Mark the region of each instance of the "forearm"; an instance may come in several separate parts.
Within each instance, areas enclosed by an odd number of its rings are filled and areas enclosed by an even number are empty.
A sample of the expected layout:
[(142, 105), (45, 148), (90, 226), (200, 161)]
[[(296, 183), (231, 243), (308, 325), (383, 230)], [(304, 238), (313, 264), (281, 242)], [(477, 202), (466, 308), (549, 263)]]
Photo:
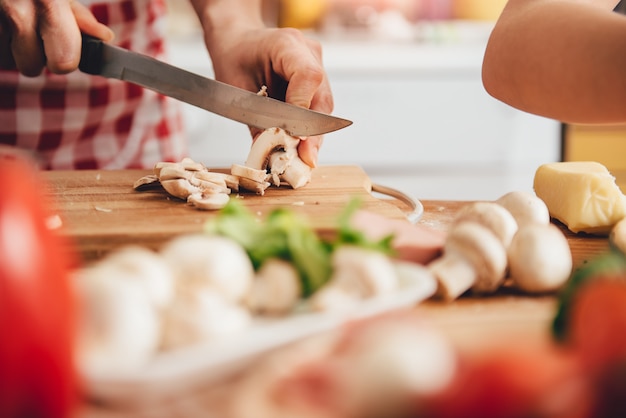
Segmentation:
[(626, 22), (626, 18), (610, 11), (617, 1), (603, 0), (593, 4), (587, 1), (529, 0), (510, 0), (495, 27), (486, 50), (483, 68), (483, 82), (488, 92), (495, 97), (520, 109), (567, 122), (592, 123), (626, 122)]
[(262, 0), (190, 0), (199, 18), (200, 22), (205, 34), (205, 40), (209, 51), (220, 46), (220, 38), (225, 37), (237, 32), (264, 27), (262, 16)]

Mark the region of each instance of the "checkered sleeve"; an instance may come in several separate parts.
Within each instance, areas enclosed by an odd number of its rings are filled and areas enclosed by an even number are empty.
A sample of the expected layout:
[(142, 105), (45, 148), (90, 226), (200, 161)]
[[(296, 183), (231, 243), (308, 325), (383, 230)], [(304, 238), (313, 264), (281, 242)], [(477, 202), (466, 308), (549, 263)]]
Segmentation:
[[(76, 72), (66, 75), (58, 75), (47, 72), (38, 77), (30, 78), (13, 71), (0, 71), (0, 143), (32, 151), (45, 169), (90, 169), (149, 168), (159, 161), (178, 161), (187, 153), (179, 102), (131, 84)], [(163, 40), (165, 5), (163, 0), (109, 0), (91, 1), (83, 0), (101, 22), (112, 28), (116, 35), (117, 45), (162, 59), (166, 53)]]

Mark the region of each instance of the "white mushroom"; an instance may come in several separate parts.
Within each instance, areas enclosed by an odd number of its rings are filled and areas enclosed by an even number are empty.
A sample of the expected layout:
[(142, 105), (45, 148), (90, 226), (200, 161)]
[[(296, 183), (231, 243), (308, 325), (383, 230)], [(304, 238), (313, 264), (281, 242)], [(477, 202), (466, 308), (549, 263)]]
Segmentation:
[(197, 187), (193, 185), (186, 179), (179, 178), (175, 179), (161, 180), (161, 184), (166, 191), (171, 195), (179, 198), (185, 200), (187, 200), (190, 195), (197, 193), (201, 193), (201, 190)]
[(199, 209), (206, 210), (218, 210), (226, 206), (230, 199), (229, 195), (225, 193), (195, 193), (190, 195), (187, 199), (188, 202), (193, 205)]
[(269, 159), (271, 154), (276, 151), (283, 151), (297, 154), (297, 148), (301, 139), (292, 136), (282, 129), (278, 128), (271, 128), (265, 130), (255, 138), (247, 158), (245, 162), (245, 166), (261, 170), (267, 169), (270, 161)]
[(241, 306), (234, 303), (224, 298), (222, 294), (218, 293), (212, 289), (199, 289), (194, 293), (187, 293), (176, 299), (169, 308), (164, 320), (164, 327), (163, 346), (167, 349), (184, 346), (234, 334), (244, 329), (250, 324), (251, 320), (249, 312)]
[(163, 309), (174, 298), (174, 283), (173, 276), (168, 264), (166, 264), (159, 254), (147, 248), (133, 245), (126, 245), (110, 253), (103, 259), (99, 262), (98, 266), (105, 266), (110, 268), (114, 268), (121, 274), (123, 274), (125, 279), (137, 282), (144, 290), (153, 306), (159, 309)]
[(513, 236), (517, 230), (518, 226), (512, 214), (502, 206), (493, 202), (473, 202), (462, 207), (455, 218), (453, 225), (463, 222), (476, 222), (488, 228), (501, 241), (505, 248), (509, 245)]
[(210, 289), (220, 294), (227, 300), (233, 302), (240, 302), (247, 293), (251, 285), (254, 272), (252, 264), (245, 250), (236, 242), (228, 238), (216, 235), (198, 234), (188, 234), (177, 237), (165, 244), (161, 250), (161, 254), (170, 267), (174, 275), (177, 295), (197, 292), (201, 289)]
[(232, 164), (231, 169), (231, 174), (238, 177), (239, 185), (244, 189), (252, 191), (260, 195), (264, 195), (265, 190), (271, 185), (268, 180), (272, 177), (263, 169), (258, 169), (238, 164)]
[(568, 279), (572, 270), (572, 257), (569, 245), (566, 238), (559, 228), (552, 224), (535, 224), (526, 225), (518, 231), (514, 237), (508, 250), (508, 255), (510, 275), (516, 287), (526, 292), (535, 293), (549, 292), (559, 289)]
[(609, 240), (612, 246), (620, 251), (624, 254), (626, 254), (626, 218), (625, 218), (615, 224), (612, 229), (609, 236)]
[(390, 293), (398, 288), (398, 278), (393, 263), (388, 256), (378, 251), (350, 245), (344, 245), (334, 250), (332, 257), (333, 272), (329, 282), (316, 292), (310, 299), (311, 305), (316, 310), (348, 309), (355, 303), (361, 300)]
[(154, 295), (149, 295), (144, 285), (137, 281), (130, 270), (103, 263), (97, 266), (83, 269), (77, 272), (75, 282), (79, 303), (76, 359), (78, 368), (88, 375), (98, 375), (114, 372), (126, 372), (140, 367), (146, 364), (159, 348), (162, 328), (159, 315), (154, 306)]
[(531, 223), (549, 224), (550, 220), (549, 211), (544, 201), (534, 194), (530, 192), (520, 191), (513, 191), (505, 194), (495, 201), (509, 211), (516, 221), (519, 227)]
[(507, 266), (507, 258), (506, 251), (501, 242), (489, 229), (476, 222), (462, 222), (453, 226), (449, 233), (444, 246), (443, 255), (429, 264), (428, 268), (438, 281), (438, 295), (446, 300), (454, 300), (470, 288), (479, 293), (493, 292), (500, 286), (504, 279)]
[[(187, 201), (199, 209), (208, 210), (217, 210), (222, 208), (228, 203), (232, 185), (237, 190), (240, 183), (236, 177), (225, 174), (208, 172), (205, 166), (186, 157), (179, 163), (170, 163), (164, 162), (156, 164), (154, 169), (155, 175), (162, 187), (171, 195)], [(146, 176), (135, 182), (135, 189), (139, 190), (148, 188), (152, 176)]]
[(311, 167), (308, 165), (298, 157), (292, 159), (290, 163), (280, 177), (294, 189), (300, 188), (304, 186), (310, 182), (312, 171)]
[(194, 161), (194, 160), (188, 157), (186, 157), (181, 160), (180, 164), (183, 168), (184, 169), (188, 171), (198, 171), (198, 172), (207, 170), (207, 168), (202, 163)]
[(164, 319), (165, 327), (164, 345), (169, 348), (193, 343), (236, 332), (245, 327), (250, 321), (249, 312), (240, 305), (250, 288), (254, 272), (251, 261), (242, 247), (234, 241), (223, 236), (200, 234), (187, 234), (169, 241), (161, 250), (161, 254), (172, 270), (175, 280), (175, 298), (168, 308)]
[[(301, 187), (309, 182), (311, 177), (311, 167), (303, 163), (298, 154), (297, 148), (301, 139), (292, 136), (282, 129), (278, 128), (270, 128), (262, 132), (254, 141), (244, 165), (255, 169), (268, 171), (277, 186), (280, 184), (280, 180), (284, 180), (293, 188)], [(289, 180), (282, 176), (287, 172)]]
[(246, 299), (246, 304), (253, 312), (273, 314), (284, 314), (292, 310), (301, 297), (302, 287), (299, 274), (295, 267), (287, 261), (276, 258), (272, 258), (265, 261), (261, 266), (256, 275)]

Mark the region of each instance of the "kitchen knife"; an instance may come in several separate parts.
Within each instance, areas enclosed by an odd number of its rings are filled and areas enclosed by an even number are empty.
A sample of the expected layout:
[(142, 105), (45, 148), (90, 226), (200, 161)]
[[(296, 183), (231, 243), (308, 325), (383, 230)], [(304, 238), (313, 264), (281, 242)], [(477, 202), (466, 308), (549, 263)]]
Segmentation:
[(111, 45), (88, 35), (83, 35), (82, 50), (79, 69), (86, 73), (126, 81), (155, 91), (247, 125), (262, 129), (280, 127), (295, 136), (313, 136), (335, 131), (351, 125), (351, 121), (310, 110), (257, 94), (208, 78), (192, 73), (144, 55)]

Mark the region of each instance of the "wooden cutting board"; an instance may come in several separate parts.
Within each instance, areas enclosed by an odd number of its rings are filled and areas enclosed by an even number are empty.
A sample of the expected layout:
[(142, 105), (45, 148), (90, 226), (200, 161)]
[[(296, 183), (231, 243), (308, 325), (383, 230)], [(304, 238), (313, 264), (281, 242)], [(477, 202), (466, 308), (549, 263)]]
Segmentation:
[[(202, 231), (203, 225), (218, 212), (199, 210), (178, 199), (170, 197), (163, 189), (138, 192), (133, 189), (134, 181), (151, 172), (148, 170), (83, 170), (79, 171), (51, 171), (45, 173), (48, 182), (49, 194), (54, 209), (61, 219), (63, 232), (73, 239), (84, 259), (91, 260), (99, 258), (110, 250), (125, 244), (137, 244), (157, 249), (166, 241), (179, 234)], [(406, 214), (387, 199), (379, 199), (371, 194), (372, 184), (364, 170), (357, 166), (323, 166), (315, 169), (310, 184), (297, 190), (286, 187), (268, 189), (263, 197), (247, 192), (234, 193), (232, 197), (237, 198), (262, 218), (276, 206), (287, 206), (307, 217), (315, 229), (323, 236), (329, 236), (336, 229), (338, 216), (352, 198), (361, 199), (363, 208), (391, 218), (406, 219)]]

